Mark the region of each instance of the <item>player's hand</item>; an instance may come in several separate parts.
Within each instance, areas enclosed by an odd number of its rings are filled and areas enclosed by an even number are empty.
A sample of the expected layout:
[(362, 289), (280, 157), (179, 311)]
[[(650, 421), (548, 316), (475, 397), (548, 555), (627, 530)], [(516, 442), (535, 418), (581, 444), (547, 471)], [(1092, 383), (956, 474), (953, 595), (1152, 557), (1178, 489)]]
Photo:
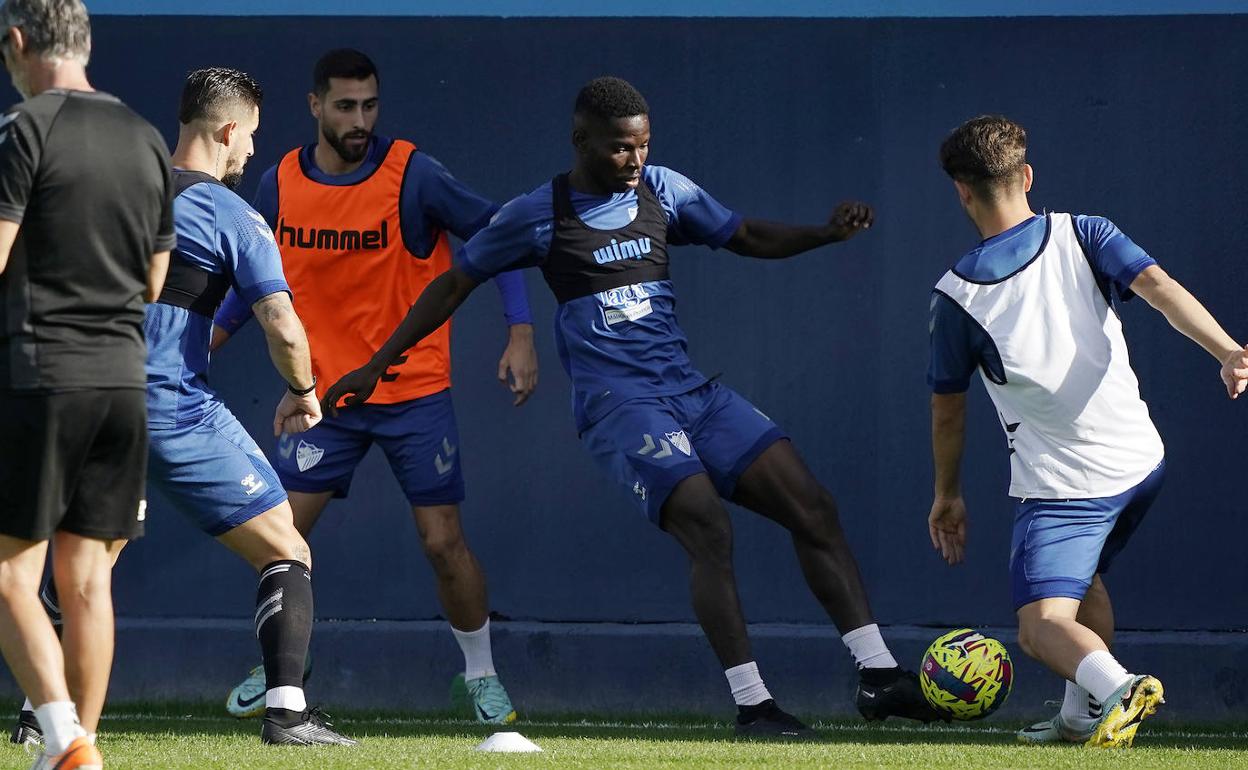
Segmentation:
[(284, 433), (292, 434), (304, 432), (316, 425), (322, 418), (322, 410), (314, 392), (299, 396), (287, 391), (279, 402), (274, 419), (274, 436), (278, 437)]
[(354, 406), (365, 403), (376, 388), (378, 381), (394, 381), (400, 375), (388, 371), (389, 367), (402, 365), (409, 358), (404, 354), (395, 359), (388, 367), (381, 368), (371, 361), (365, 365), (345, 375), (330, 386), (321, 402), (324, 411), (332, 416), (337, 417), (340, 401), (342, 406)]
[(1221, 369), (1221, 377), (1227, 389), (1228, 396), (1232, 399), (1237, 399), (1245, 390), (1248, 385), (1248, 345), (1243, 348), (1233, 352), (1224, 359)]
[(959, 496), (950, 498), (935, 498), (928, 519), (930, 537), (933, 546), (951, 566), (962, 562), (964, 558), (966, 539), (966, 525), (967, 513), (963, 499)]
[(828, 224), (830, 236), (832, 242), (844, 241), (861, 231), (870, 228), (874, 219), (873, 209), (868, 205), (858, 201), (847, 201), (839, 204), (831, 215)]
[(510, 327), (509, 341), (498, 364), (498, 378), (501, 384), (508, 387), (515, 396), (514, 405), (519, 406), (527, 400), (536, 388), (538, 380), (538, 367), (537, 356), (533, 342), (533, 328), (531, 324), (515, 324)]

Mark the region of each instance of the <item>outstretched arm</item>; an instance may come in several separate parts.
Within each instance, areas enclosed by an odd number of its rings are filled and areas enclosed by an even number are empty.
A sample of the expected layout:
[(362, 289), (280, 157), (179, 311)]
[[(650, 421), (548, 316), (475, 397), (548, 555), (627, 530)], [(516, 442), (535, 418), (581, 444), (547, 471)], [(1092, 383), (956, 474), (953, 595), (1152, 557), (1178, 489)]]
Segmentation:
[(941, 394), (936, 392), (931, 399), (932, 421), (932, 438), (935, 484), (934, 500), (929, 515), (929, 534), (934, 548), (939, 551), (950, 565), (960, 563), (964, 557), (966, 538), (966, 510), (960, 487), (960, 467), (964, 444), (966, 393)]
[[(273, 434), (305, 432), (321, 420), (322, 413), (313, 388), (314, 383), (308, 341), (302, 324), (295, 312), (289, 296), (284, 290), (264, 296), (253, 305), (254, 313), (264, 332), (273, 364), (289, 387), (276, 409)], [(303, 395), (296, 395), (292, 390), (309, 391)]]
[(330, 386), (323, 400), (323, 408), (336, 416), (338, 403), (345, 396), (344, 406), (353, 406), (366, 402), (375, 388), (378, 380), (386, 377), (386, 370), (391, 366), (402, 361), (406, 351), (443, 325), (466, 298), (480, 284), (458, 267), (452, 267), (429, 284), (409, 310), (408, 314), (383, 345), (366, 364), (344, 376)]
[(870, 227), (873, 222), (873, 211), (867, 204), (859, 202), (844, 202), (837, 207), (826, 224), (815, 226), (790, 225), (756, 219), (745, 219), (724, 246), (739, 255), (768, 259), (787, 258), (827, 244), (846, 240), (861, 231)]
[(1195, 342), (1217, 359), (1222, 364), (1221, 375), (1229, 397), (1235, 400), (1248, 386), (1248, 349), (1231, 338), (1203, 305), (1180, 284), (1157, 265), (1152, 265), (1141, 272), (1130, 285), (1131, 291), (1142, 297), (1155, 309), (1162, 313), (1174, 328)]

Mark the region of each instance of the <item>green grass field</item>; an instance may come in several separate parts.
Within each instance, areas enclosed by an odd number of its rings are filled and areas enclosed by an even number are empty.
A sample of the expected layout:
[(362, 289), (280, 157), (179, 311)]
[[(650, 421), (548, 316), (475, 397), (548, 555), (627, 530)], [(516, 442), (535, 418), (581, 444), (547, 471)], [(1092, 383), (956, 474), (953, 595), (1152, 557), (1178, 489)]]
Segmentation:
[[(258, 741), (258, 721), (239, 722), (219, 714), (214, 707), (190, 707), (117, 707), (107, 715), (100, 744), (105, 753), (106, 767), (117, 769), (183, 770), (209, 768), (355, 770), (424, 767), (453, 768), (552, 768), (753, 767), (1046, 768), (1154, 767), (1217, 768), (1248, 767), (1248, 726), (1183, 728), (1161, 722), (1144, 724), (1134, 749), (1124, 751), (1090, 751), (1075, 747), (1026, 747), (1013, 744), (1014, 724), (998, 720), (976, 725), (923, 727), (891, 723), (870, 727), (859, 721), (832, 721), (818, 724), (822, 742), (796, 745), (733, 742), (729, 726), (686, 718), (606, 720), (602, 718), (538, 717), (514, 727), (543, 748), (543, 754), (516, 755), (480, 753), (472, 749), (493, 731), (446, 715), (335, 714), (335, 725), (363, 742), (357, 747), (289, 748), (263, 747)], [(22, 749), (5, 743), (0, 749), (0, 768), (25, 768), (31, 761)]]

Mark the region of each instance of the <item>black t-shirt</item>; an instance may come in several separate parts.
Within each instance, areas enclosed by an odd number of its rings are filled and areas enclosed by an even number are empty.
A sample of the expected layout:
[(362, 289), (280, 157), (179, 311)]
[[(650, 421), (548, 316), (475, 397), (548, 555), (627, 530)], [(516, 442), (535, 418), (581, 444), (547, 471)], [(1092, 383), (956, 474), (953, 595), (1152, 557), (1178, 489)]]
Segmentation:
[(144, 293), (151, 255), (175, 246), (172, 212), (173, 189), (167, 146), (154, 128), (114, 97), (105, 93), (51, 90), (19, 104), (0, 119), (0, 218), (21, 224), (6, 268), (0, 275), (0, 391), (56, 391), (89, 388), (141, 388), (145, 386)]

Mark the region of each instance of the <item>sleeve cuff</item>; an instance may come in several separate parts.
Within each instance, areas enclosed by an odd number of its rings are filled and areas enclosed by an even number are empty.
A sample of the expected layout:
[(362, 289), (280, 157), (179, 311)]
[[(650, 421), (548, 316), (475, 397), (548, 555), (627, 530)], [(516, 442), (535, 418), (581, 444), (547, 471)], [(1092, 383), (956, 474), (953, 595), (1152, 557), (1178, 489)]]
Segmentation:
[(154, 251), (158, 252), (163, 251), (171, 251), (177, 246), (177, 239), (176, 234), (170, 234), (168, 235), (162, 235), (157, 237), (154, 244)]
[(733, 212), (728, 221), (708, 239), (706, 245), (713, 249), (718, 249), (724, 246), (732, 237), (740, 226), (744, 218), (740, 213)]
[(0, 205), (0, 219), (19, 224), (23, 223), (24, 213), (24, 207), (16, 207), (9, 205)]
[(482, 283), (493, 277), (493, 274), (479, 270), (465, 257), (465, 253), (462, 251), (454, 260), (453, 264), (478, 283)]
[(249, 308), (264, 297), (280, 292), (285, 292), (293, 295), (288, 285), (285, 281), (273, 280), (260, 283), (250, 287), (240, 288), (239, 295)]
[(927, 378), (929, 387), (934, 394), (946, 395), (951, 394), (965, 393), (969, 388), (970, 384), (969, 380), (962, 381), (946, 380), (934, 380), (930, 376)]
[(1129, 288), (1136, 278), (1147, 268), (1157, 264), (1156, 260), (1149, 256), (1144, 256), (1124, 267), (1115, 278), (1118, 288), (1119, 300), (1125, 302), (1137, 295)]

